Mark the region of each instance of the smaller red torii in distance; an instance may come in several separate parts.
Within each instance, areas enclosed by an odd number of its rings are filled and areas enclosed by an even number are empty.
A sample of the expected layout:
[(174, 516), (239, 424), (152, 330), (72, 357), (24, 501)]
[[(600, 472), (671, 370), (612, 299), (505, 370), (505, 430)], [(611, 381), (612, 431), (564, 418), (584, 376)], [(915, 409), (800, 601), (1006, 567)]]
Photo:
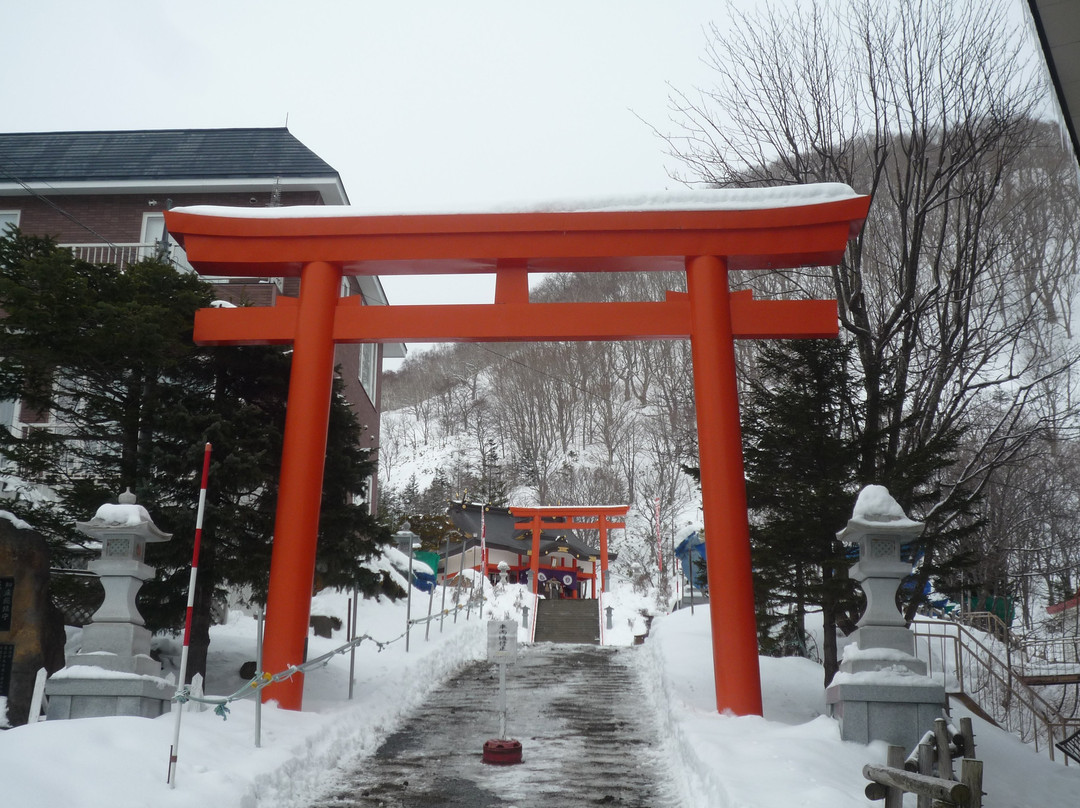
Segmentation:
[[(531, 531), (532, 543), (530, 562), (530, 581), (533, 594), (538, 594), (538, 582), (541, 532), (545, 525), (549, 528), (598, 530), (601, 567), (599, 592), (606, 592), (609, 561), (608, 550), (608, 531), (615, 529), (625, 529), (625, 521), (609, 521), (609, 517), (625, 517), (629, 509), (628, 505), (614, 506), (512, 506), (507, 510), (519, 521), (514, 525), (518, 529), (527, 529)], [(564, 517), (572, 521), (555, 524), (542, 520)]]
[[(717, 709), (759, 715), (762, 707), (733, 338), (837, 336), (836, 301), (761, 301), (729, 290), (729, 271), (837, 264), (866, 218), (871, 199), (840, 185), (693, 192), (650, 207), (408, 215), (360, 215), (338, 208), (179, 208), (165, 213), (167, 227), (200, 275), (302, 278), (299, 300), (269, 308), (202, 309), (196, 315), (195, 341), (200, 344), (293, 344), (293, 354), (267, 608), (263, 666), (277, 672), (302, 662), (306, 646), (336, 342), (534, 341), (690, 338), (693, 360)], [(529, 271), (686, 271), (687, 291), (657, 302), (579, 303), (531, 303), (528, 296)], [(478, 273), (496, 274), (494, 304), (367, 307), (340, 295), (342, 275)], [(298, 674), (263, 691), (287, 709), (301, 709), (303, 681)]]

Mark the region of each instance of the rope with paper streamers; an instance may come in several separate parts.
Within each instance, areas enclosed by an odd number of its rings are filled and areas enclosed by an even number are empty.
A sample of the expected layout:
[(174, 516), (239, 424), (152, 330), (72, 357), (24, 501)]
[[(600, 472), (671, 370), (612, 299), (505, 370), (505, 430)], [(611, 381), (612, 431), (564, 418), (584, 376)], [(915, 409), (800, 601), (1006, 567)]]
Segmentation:
[[(392, 640), (380, 641), (369, 635), (360, 635), (340, 646), (300, 665), (290, 666), (283, 671), (273, 674), (266, 672), (259, 674), (231, 695), (220, 697), (199, 696), (191, 693), (190, 686), (186, 684), (175, 693), (172, 701), (182, 705), (189, 702), (215, 705), (214, 712), (226, 720), (230, 711), (227, 705), (232, 702), (253, 696), (271, 684), (289, 679), (295, 674), (326, 666), (333, 657), (344, 653), (366, 641), (371, 641), (377, 646), (380, 653), (387, 647), (404, 638), (406, 633), (404, 632)], [(428, 617), (414, 619), (412, 623), (427, 622), (440, 615), (436, 614)], [(455, 610), (465, 609), (465, 605), (457, 604)], [(453, 610), (447, 608), (441, 614), (451, 614)]]

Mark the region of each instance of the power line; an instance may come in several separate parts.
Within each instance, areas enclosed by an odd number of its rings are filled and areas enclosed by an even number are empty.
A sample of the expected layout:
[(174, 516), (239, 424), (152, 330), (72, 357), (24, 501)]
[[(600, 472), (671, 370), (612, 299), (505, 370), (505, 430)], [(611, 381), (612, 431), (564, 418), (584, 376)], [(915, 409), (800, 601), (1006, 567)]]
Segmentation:
[(587, 390), (574, 384), (563, 377), (553, 375), (520, 361), (509, 355), (505, 355), (493, 350), (482, 344), (476, 343), (477, 347), (503, 359), (513, 363), (530, 371), (566, 385), (580, 392), (584, 395), (598, 401), (604, 400), (593, 394)]
[(32, 196), (55, 210), (61, 215), (73, 223), (85, 229), (106, 244), (114, 249), (119, 249), (117, 245), (92, 227), (58, 205), (48, 197), (41, 194), (29, 184), (13, 173), (8, 165), (0, 161), (0, 168), (6, 176), (17, 183)]

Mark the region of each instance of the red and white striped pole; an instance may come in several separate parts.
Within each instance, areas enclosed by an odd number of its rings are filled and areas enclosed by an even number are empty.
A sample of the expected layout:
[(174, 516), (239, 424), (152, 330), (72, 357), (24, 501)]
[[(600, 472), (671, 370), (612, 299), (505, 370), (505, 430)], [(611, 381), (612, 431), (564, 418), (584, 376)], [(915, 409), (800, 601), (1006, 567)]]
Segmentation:
[(486, 528), (485, 513), (487, 509), (487, 504), (481, 504), (481, 528), (480, 561), (481, 572), (480, 585), (481, 592), (480, 609), (479, 613), (481, 621), (483, 618), (483, 610), (485, 598), (485, 588), (484, 583), (487, 577), (487, 561)]
[[(196, 521), (193, 555), (189, 583), (183, 643), (177, 688), (177, 694), (181, 692), (185, 685), (189, 652), (193, 608), (202, 535), (202, 529), (212, 445), (208, 442), (205, 446), (202, 474)], [(173, 707), (175, 718), (174, 737), (170, 752), (169, 768), (167, 781), (171, 788), (175, 788), (176, 766), (178, 757), (180, 728), (183, 706), (181, 702), (175, 701)]]

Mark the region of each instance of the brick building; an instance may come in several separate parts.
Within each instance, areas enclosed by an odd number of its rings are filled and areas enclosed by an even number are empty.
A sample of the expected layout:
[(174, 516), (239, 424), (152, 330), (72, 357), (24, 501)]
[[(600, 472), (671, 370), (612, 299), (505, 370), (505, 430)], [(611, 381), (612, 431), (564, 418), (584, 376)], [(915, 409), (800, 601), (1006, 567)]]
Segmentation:
[[(163, 211), (175, 206), (202, 205), (254, 206), (345, 205), (349, 202), (338, 172), (283, 128), (240, 128), (232, 129), (20, 133), (0, 134), (0, 230), (12, 223), (28, 234), (49, 235), (87, 261), (123, 264), (157, 253), (190, 270), (181, 248), (165, 235)], [(348, 397), (374, 450), (379, 441), (380, 375), (383, 359), (404, 356), (404, 344), (337, 346), (337, 356)], [(218, 299), (245, 305), (272, 305), (278, 296), (297, 296), (299, 279), (246, 279), (212, 278)], [(47, 414), (24, 412), (17, 402), (0, 403), (0, 424), (15, 430), (51, 426)], [(342, 295), (361, 295), (365, 305), (385, 305), (387, 301), (378, 277), (345, 277)], [(376, 482), (371, 480), (371, 507), (376, 505)]]

